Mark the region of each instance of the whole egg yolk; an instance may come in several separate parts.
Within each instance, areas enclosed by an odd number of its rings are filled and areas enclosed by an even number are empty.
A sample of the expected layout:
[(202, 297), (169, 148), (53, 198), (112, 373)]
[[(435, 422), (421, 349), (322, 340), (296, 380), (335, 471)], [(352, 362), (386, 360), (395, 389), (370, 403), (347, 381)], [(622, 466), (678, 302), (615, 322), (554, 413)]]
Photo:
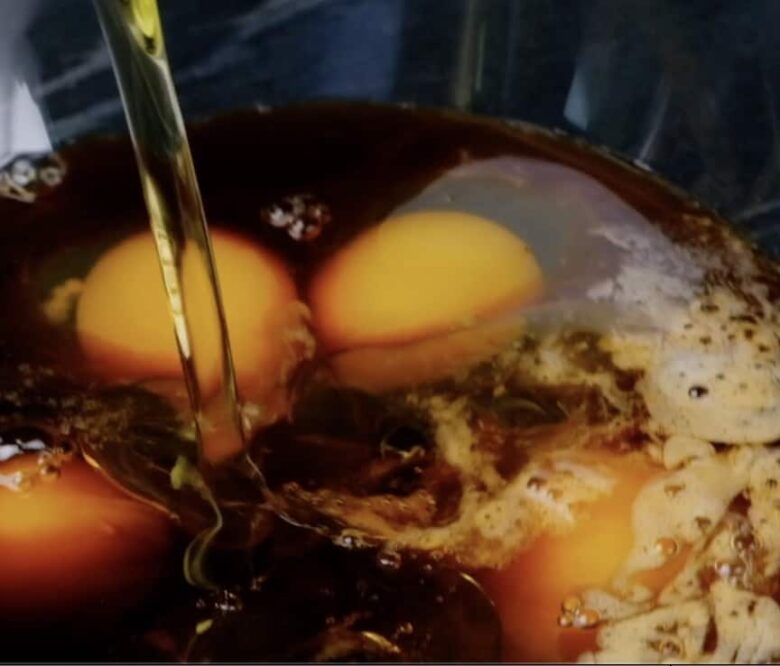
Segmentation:
[[(608, 589), (613, 578), (619, 571), (634, 543), (632, 520), (633, 501), (645, 483), (652, 479), (658, 470), (646, 462), (625, 457), (605, 461), (612, 471), (616, 481), (611, 493), (577, 511), (575, 527), (562, 535), (544, 535), (501, 570), (484, 572), (478, 576), (490, 597), (494, 600), (503, 628), (504, 658), (513, 661), (576, 661), (579, 654), (595, 648), (596, 628), (564, 628), (559, 625), (563, 601), (574, 598), (588, 588)], [(648, 572), (636, 581), (656, 592), (678, 572), (684, 562), (684, 552), (657, 570)]]
[[(142, 233), (124, 240), (103, 255), (88, 274), (77, 308), (76, 325), (82, 350), (97, 372), (111, 379), (135, 379), (180, 377), (182, 372), (173, 326), (152, 234)], [(236, 235), (219, 230), (212, 230), (212, 242), (239, 391), (244, 400), (256, 398), (271, 386), (279, 383), (288, 354), (285, 347), (283, 330), (288, 321), (289, 308), (296, 298), (296, 288), (288, 271), (282, 262), (264, 249)], [(185, 248), (182, 264), (186, 282), (196, 286), (183, 297), (190, 326), (199, 328), (197, 358), (206, 360), (199, 369), (200, 384), (208, 391), (219, 380), (220, 354), (217, 331), (212, 322), (205, 276), (198, 272), (193, 248)]]
[[(513, 311), (539, 298), (543, 287), (542, 271), (529, 247), (519, 237), (497, 223), (475, 215), (453, 211), (421, 211), (393, 217), (363, 233), (325, 264), (312, 281), (310, 296), (315, 328), (321, 343), (330, 352), (348, 351), (334, 364), (341, 380), (367, 388), (390, 388), (406, 380), (425, 380), (450, 371), (457, 360), (478, 358), (481, 348), (494, 349), (498, 338), (505, 342), (508, 329), (516, 334), (517, 326), (475, 327), (476, 336), (459, 334), (474, 326)], [(378, 354), (367, 350), (382, 348)]]
[[(58, 479), (39, 481), (26, 491), (0, 487), (0, 616), (52, 618), (79, 613), (122, 611), (141, 600), (155, 585), (172, 542), (170, 523), (163, 513), (122, 493), (80, 459), (63, 463)], [(2, 475), (12, 475), (21, 471), (22, 464), (12, 460), (2, 464)]]

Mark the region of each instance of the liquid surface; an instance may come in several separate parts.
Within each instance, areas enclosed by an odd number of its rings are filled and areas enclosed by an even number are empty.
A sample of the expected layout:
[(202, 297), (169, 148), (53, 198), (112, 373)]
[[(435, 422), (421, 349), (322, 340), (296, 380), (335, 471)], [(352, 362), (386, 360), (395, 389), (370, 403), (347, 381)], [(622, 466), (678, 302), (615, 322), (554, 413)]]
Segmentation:
[[(0, 303), (9, 316), (0, 321), (0, 494), (19, 522), (0, 542), (0, 557), (24, 563), (26, 552), (79, 535), (86, 551), (33, 559), (45, 576), (0, 575), (21, 603), (0, 613), (8, 653), (28, 658), (85, 658), (227, 660), (323, 659), (656, 661), (671, 657), (693, 661), (773, 658), (780, 612), (775, 600), (780, 543), (775, 543), (775, 442), (779, 440), (777, 269), (731, 233), (721, 221), (647, 174), (548, 132), (431, 112), (364, 106), (321, 105), (266, 112), (242, 112), (193, 127), (190, 135), (222, 284), (238, 382), (263, 396), (265, 428), (248, 444), (251, 457), (267, 476), (269, 498), (228, 468), (204, 482), (178, 455), (194, 439), (162, 286), (144, 272), (153, 251), (129, 141), (92, 138), (63, 151), (67, 171), (60, 185), (41, 188), (34, 203), (0, 200)], [(187, 543), (210, 526), (216, 500), (226, 523), (204, 564), (214, 591), (189, 588), (179, 567)], [(75, 524), (51, 516), (58, 496), (82, 495), (90, 510)], [(79, 613), (53, 604), (51, 591), (83, 579)], [(84, 464), (82, 456), (140, 501), (123, 496)], [(109, 585), (92, 571), (128, 572)]]

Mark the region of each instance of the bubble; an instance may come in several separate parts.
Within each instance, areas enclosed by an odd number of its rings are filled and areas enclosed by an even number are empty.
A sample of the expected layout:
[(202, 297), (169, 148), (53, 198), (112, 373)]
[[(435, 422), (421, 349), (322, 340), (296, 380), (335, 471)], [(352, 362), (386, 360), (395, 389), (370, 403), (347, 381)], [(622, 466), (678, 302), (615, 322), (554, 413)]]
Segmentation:
[(56, 154), (46, 155), (26, 155), (20, 156), (0, 170), (0, 197), (4, 197), (27, 203), (33, 203), (40, 194), (61, 184), (66, 172), (66, 166), (62, 159)]
[(414, 625), (409, 621), (399, 624), (396, 630), (396, 635), (398, 636), (407, 635), (411, 635), (414, 631)]
[(715, 570), (718, 576), (725, 579), (729, 578), (733, 573), (733, 568), (731, 563), (725, 562), (717, 562), (715, 565)]
[(563, 628), (569, 628), (573, 626), (574, 620), (574, 614), (567, 612), (563, 612), (558, 618), (558, 625)]
[(30, 184), (36, 177), (36, 170), (31, 161), (26, 158), (20, 158), (13, 162), (9, 171), (12, 181), (21, 187), (24, 187)]
[(704, 397), (709, 394), (709, 389), (704, 386), (699, 385), (695, 385), (689, 388), (688, 394), (690, 398), (695, 399), (699, 399)]
[(59, 466), (50, 464), (46, 464), (40, 468), (39, 473), (39, 477), (43, 480), (47, 482), (51, 482), (55, 481), (60, 478), (61, 471)]
[(675, 555), (678, 551), (678, 544), (675, 539), (668, 537), (662, 537), (657, 540), (655, 544), (655, 549), (667, 559)]
[(735, 534), (732, 539), (732, 548), (736, 551), (740, 553), (746, 552), (754, 549), (756, 545), (754, 537), (750, 533)]
[(396, 551), (382, 550), (377, 555), (376, 560), (379, 567), (384, 570), (393, 572), (399, 570), (402, 564), (402, 555)]
[(575, 612), (581, 609), (583, 604), (581, 598), (573, 595), (566, 598), (562, 603), (562, 610), (569, 612)]
[(573, 624), (575, 628), (584, 629), (595, 627), (601, 620), (600, 614), (594, 609), (586, 608), (578, 611), (574, 616), (574, 620)]
[(678, 657), (682, 655), (683, 650), (679, 642), (673, 639), (664, 639), (659, 645), (658, 651), (659, 651), (661, 655), (669, 657)]
[(325, 226), (332, 220), (332, 214), (328, 206), (309, 194), (296, 194), (284, 198), (279, 204), (263, 209), (260, 214), (262, 221), (272, 227), (285, 230), (290, 238), (299, 242), (310, 242), (319, 237)]

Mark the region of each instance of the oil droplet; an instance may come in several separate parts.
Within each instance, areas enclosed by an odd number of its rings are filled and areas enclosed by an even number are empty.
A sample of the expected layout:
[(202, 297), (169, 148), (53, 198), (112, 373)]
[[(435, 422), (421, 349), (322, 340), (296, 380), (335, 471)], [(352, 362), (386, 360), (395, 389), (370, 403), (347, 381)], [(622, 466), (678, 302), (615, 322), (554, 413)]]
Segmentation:
[(213, 619), (207, 619), (197, 623), (195, 628), (196, 634), (200, 635), (210, 630), (213, 624)]

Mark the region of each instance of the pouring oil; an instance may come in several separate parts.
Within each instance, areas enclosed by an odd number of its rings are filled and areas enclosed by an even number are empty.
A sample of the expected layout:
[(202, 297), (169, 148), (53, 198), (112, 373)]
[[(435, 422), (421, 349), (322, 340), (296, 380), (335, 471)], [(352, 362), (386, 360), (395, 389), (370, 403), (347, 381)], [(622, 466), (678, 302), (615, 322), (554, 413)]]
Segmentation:
[[(170, 72), (156, 0), (95, 0), (95, 7), (110, 50), (132, 140), (167, 298), (192, 414), (197, 450), (194, 462), (191, 451), (183, 451), (171, 473), (171, 483), (176, 491), (189, 484), (214, 510), (214, 524), (200, 532), (185, 553), (184, 570), (188, 582), (203, 587), (215, 587), (205, 568), (211, 545), (226, 525), (209, 469), (239, 455), (244, 449), (244, 436), (232, 356), (211, 241), (185, 128)], [(243, 457), (241, 470), (262, 481), (258, 468)]]
[[(95, 5), (111, 53), (134, 146), (144, 194), (163, 278), (198, 437), (200, 463), (215, 463), (240, 452), (243, 447), (243, 437), (232, 357), (209, 233), (187, 138), (167, 59), (159, 13), (156, 0), (96, 0)], [(206, 387), (206, 370), (214, 362), (218, 362), (217, 387)], [(203, 313), (194, 326), (191, 314), (195, 309)]]

